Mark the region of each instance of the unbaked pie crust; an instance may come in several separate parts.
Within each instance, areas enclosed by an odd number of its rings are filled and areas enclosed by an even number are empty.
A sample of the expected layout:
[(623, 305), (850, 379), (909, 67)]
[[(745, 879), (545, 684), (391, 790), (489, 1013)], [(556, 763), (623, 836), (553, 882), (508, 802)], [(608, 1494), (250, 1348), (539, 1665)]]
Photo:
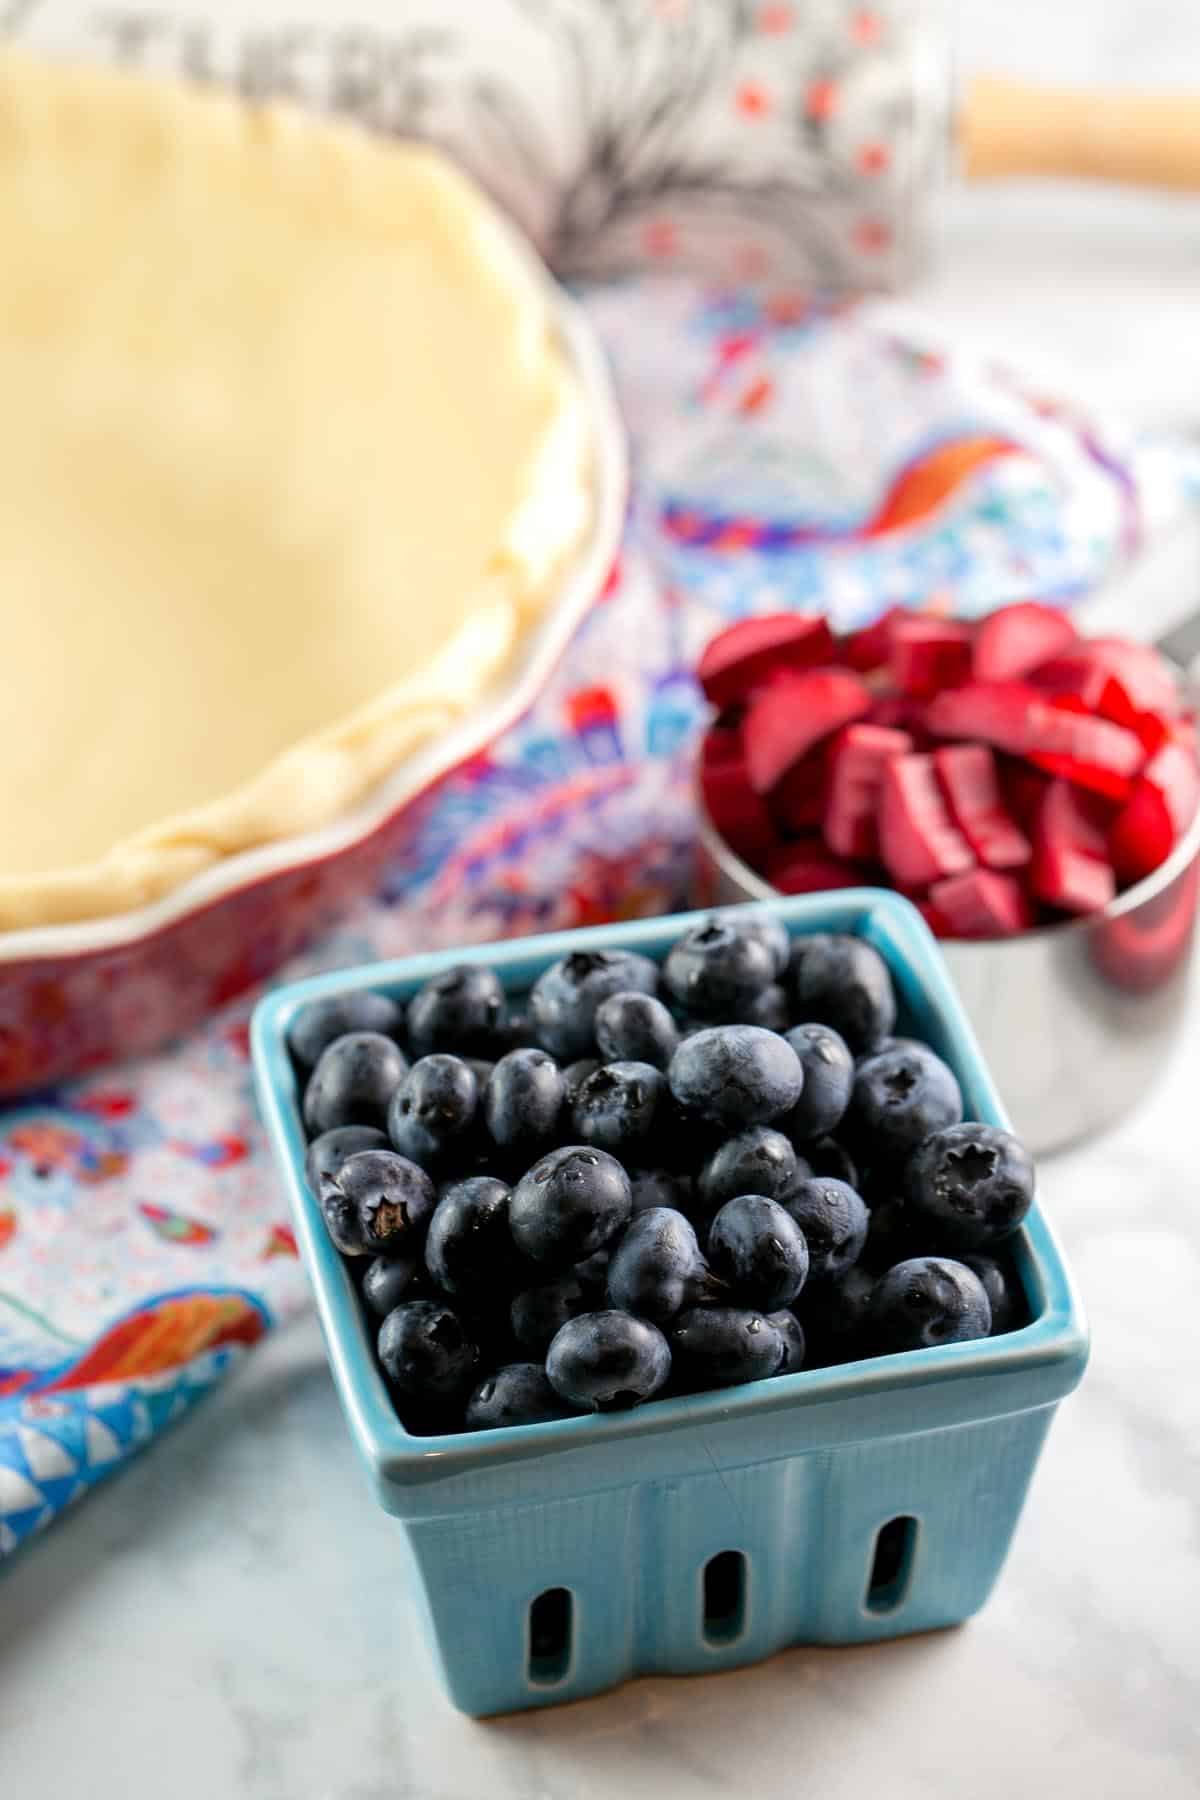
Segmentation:
[(0, 611), (4, 624), (0, 928), (101, 917), (150, 902), (223, 857), (336, 820), (411, 751), (462, 719), (501, 672), (546, 605), (593, 517), (592, 454), (584, 403), (556, 333), (548, 283), (480, 193), (434, 150), (385, 143), (279, 105), (253, 110), (230, 98), (125, 75), (60, 67), (0, 52)]

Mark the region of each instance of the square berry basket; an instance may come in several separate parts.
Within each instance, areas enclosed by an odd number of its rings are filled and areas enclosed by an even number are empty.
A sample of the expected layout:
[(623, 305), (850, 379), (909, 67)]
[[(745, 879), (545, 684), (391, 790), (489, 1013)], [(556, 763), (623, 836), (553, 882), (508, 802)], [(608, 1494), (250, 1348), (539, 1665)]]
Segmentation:
[[(1029, 1322), (1008, 1334), (786, 1375), (729, 1390), (660, 1400), (628, 1413), (583, 1416), (471, 1434), (414, 1437), (400, 1423), (377, 1365), (355, 1287), (306, 1186), (299, 1088), (284, 1037), (296, 1010), (316, 997), (368, 987), (404, 999), (451, 962), (487, 962), (514, 996), (523, 994), (550, 963), (571, 951), (622, 948), (660, 959), (698, 914), (570, 932), (342, 971), (275, 990), (254, 1014), (253, 1056), (260, 1101), (296, 1222), (341, 1403), (380, 1504), (401, 1521), (425, 1622), (455, 1705), (478, 1716), (580, 1699), (642, 1674), (691, 1674), (751, 1663), (792, 1644), (857, 1644), (960, 1623), (984, 1604), (1001, 1568), (1052, 1414), (1084, 1372), (1088, 1343), (1082, 1310), (1051, 1229), (1036, 1203), (1014, 1243)], [(969, 1116), (1004, 1127), (1006, 1117), (933, 938), (909, 903), (884, 891), (849, 890), (770, 905), (793, 937), (818, 931), (853, 932), (877, 947), (891, 969), (900, 1004), (898, 1031), (923, 1036), (957, 1073)]]

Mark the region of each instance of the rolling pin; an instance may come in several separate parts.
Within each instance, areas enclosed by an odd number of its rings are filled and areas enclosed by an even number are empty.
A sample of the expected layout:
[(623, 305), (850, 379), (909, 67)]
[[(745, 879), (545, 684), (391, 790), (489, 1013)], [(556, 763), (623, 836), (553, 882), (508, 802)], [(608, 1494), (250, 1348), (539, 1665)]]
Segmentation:
[(947, 184), (1045, 175), (1178, 189), (1200, 188), (1200, 95), (1102, 92), (983, 78), (955, 88), (949, 32), (941, 0), (107, 0), (0, 0), (0, 33), (49, 53), (107, 60), (229, 85), (257, 101), (280, 95), (357, 117), (369, 128), (438, 141), (478, 176), (563, 275), (595, 277), (655, 264), (728, 280), (773, 279), (852, 290), (900, 286), (924, 265)]

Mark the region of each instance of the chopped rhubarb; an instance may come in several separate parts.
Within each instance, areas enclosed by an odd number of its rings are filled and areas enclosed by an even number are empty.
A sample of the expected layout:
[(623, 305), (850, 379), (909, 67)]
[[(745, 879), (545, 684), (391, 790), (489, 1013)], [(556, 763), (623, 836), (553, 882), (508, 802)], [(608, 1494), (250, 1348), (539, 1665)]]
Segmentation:
[(934, 754), (935, 769), (952, 817), (979, 861), (992, 870), (1008, 870), (1026, 867), (1032, 855), (1030, 842), (1007, 808), (1002, 796), (994, 753), (986, 745), (961, 744), (939, 748)]
[(897, 622), (891, 632), (889, 667), (892, 679), (903, 695), (927, 698), (966, 679), (971, 670), (973, 631), (967, 624), (926, 615), (912, 615)]
[(859, 677), (843, 669), (827, 668), (784, 676), (755, 696), (748, 707), (743, 731), (750, 782), (758, 793), (767, 794), (812, 749), (843, 726), (861, 718), (870, 708), (870, 694)]
[(1070, 650), (1051, 658), (1032, 674), (1031, 681), (1050, 693), (1072, 693), (1081, 699), (1087, 709), (1121, 725), (1132, 727), (1138, 714), (1151, 711), (1170, 717), (1182, 710), (1180, 686), (1171, 666), (1153, 647), (1114, 637), (1078, 641)]
[(989, 682), (1021, 680), (1040, 665), (1066, 651), (1077, 639), (1077, 632), (1069, 617), (1061, 611), (1035, 602), (1022, 602), (1000, 608), (984, 619), (979, 627), (974, 646), (973, 666), (976, 679)]
[(744, 763), (741, 759), (723, 755), (701, 765), (700, 782), (705, 808), (714, 827), (736, 853), (751, 863), (757, 863), (776, 844), (778, 835), (764, 801), (751, 788)]
[(826, 745), (821, 745), (806, 756), (785, 774), (770, 792), (769, 805), (772, 816), (782, 831), (794, 835), (818, 831), (824, 818), (828, 777)]
[(888, 663), (892, 633), (898, 623), (911, 616), (906, 608), (894, 605), (870, 625), (850, 634), (839, 645), (837, 660), (855, 670), (866, 673), (882, 668)]
[(930, 889), (929, 903), (947, 928), (939, 935), (970, 939), (986, 939), (1011, 936), (1028, 929), (1034, 920), (1031, 905), (1019, 880), (1011, 875), (984, 869), (973, 869), (938, 882)]
[(1029, 684), (968, 682), (958, 689), (944, 691), (932, 699), (925, 711), (925, 726), (936, 737), (981, 742), (1017, 755), (1026, 755), (1030, 746), (1030, 721), (1036, 707), (1045, 705), (1045, 697)]
[(1112, 828), (1108, 844), (1113, 862), (1123, 882), (1134, 883), (1159, 867), (1191, 824), (1200, 803), (1200, 773), (1194, 748), (1173, 741), (1165, 743), (1148, 763)]
[(842, 857), (873, 859), (878, 855), (878, 835), (876, 821), (884, 763), (891, 757), (911, 752), (913, 745), (907, 734), (864, 722), (849, 726), (833, 740), (829, 752), (829, 777), (823, 823), (824, 838), (830, 849)]
[(1027, 683), (972, 683), (936, 695), (926, 710), (926, 726), (935, 736), (981, 742), (1026, 758), (1051, 775), (1062, 775), (1079, 784), (1117, 798), (1124, 796), (1145, 755), (1136, 734), (1111, 722), (1075, 711), (1069, 698), (1065, 707)]
[(971, 849), (951, 819), (936, 777), (933, 757), (926, 753), (889, 758), (883, 765), (878, 820), (880, 853), (896, 884), (917, 890), (971, 867), (975, 861)]
[(812, 838), (775, 848), (765, 861), (764, 872), (772, 885), (785, 894), (797, 894), (863, 885), (868, 877), (852, 863), (830, 854), (820, 839)]
[(790, 614), (774, 614), (744, 619), (722, 631), (708, 643), (698, 666), (698, 678), (707, 698), (715, 706), (723, 707), (744, 700), (768, 677), (783, 669), (803, 670), (832, 662), (835, 654), (834, 638), (824, 618)]
[(1098, 819), (1096, 804), (1089, 796), (1078, 794), (1066, 780), (1051, 781), (1043, 794), (1034, 829), (1034, 855), (1030, 873), (1031, 890), (1039, 899), (1061, 910), (1083, 915), (1108, 905), (1117, 890), (1114, 873), (1108, 857), (1105, 832)]

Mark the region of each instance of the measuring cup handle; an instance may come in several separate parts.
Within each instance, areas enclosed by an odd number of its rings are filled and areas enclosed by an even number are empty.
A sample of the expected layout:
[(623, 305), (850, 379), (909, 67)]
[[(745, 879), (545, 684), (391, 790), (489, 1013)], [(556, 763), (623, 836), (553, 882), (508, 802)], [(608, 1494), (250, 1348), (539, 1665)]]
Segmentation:
[(1194, 678), (1200, 678), (1200, 609), (1175, 626), (1157, 641), (1156, 648), (1181, 666)]

